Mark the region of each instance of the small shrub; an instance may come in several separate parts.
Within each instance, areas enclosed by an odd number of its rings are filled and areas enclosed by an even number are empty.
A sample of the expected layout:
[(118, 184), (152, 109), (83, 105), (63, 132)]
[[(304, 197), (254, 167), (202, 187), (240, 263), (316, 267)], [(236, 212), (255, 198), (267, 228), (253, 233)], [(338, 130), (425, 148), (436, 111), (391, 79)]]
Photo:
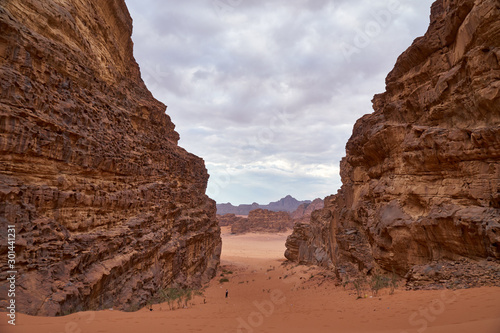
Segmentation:
[(138, 304), (133, 304), (123, 310), (126, 312), (135, 312), (139, 310), (140, 308)]
[(390, 278), (386, 276), (379, 274), (373, 274), (371, 278), (370, 283), (370, 287), (373, 296), (377, 296), (380, 289), (381, 289), (385, 288), (389, 286)]
[(219, 281), (221, 284), (227, 282), (229, 282), (229, 279), (227, 278), (221, 278)]
[(365, 277), (359, 277), (352, 281), (352, 283), (353, 285), (356, 290), (358, 299), (363, 297), (364, 289), (366, 282), (364, 278)]
[(193, 298), (193, 296), (203, 296), (203, 291), (199, 290), (176, 288), (165, 288), (158, 291), (151, 304), (167, 302), (171, 311), (176, 308), (175, 305), (176, 303), (179, 309), (182, 305), (187, 308), (190, 304), (190, 302)]
[(389, 286), (390, 284), (390, 295), (393, 295), (396, 288), (397, 288), (398, 282), (398, 277), (395, 271), (394, 267), (393, 267), (390, 281)]

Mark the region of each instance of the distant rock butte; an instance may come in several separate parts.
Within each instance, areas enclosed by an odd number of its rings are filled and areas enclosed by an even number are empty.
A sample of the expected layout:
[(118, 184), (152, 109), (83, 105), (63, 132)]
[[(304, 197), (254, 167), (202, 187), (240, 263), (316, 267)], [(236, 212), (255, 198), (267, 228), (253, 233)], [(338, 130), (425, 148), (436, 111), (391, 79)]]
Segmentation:
[(236, 234), (240, 234), (248, 232), (282, 232), (292, 229), (293, 223), (289, 213), (285, 212), (275, 212), (263, 209), (257, 209), (251, 211), (246, 219), (240, 219), (235, 221), (231, 226), (231, 233)]
[[(34, 315), (58, 315), (75, 311), (107, 308), (130, 309), (144, 305), (157, 289), (174, 285), (196, 287), (212, 278), (218, 266), (221, 248), (220, 229), (215, 218), (216, 206), (205, 194), (208, 177), (203, 161), (176, 145), (179, 137), (165, 111), (166, 106), (154, 99), (142, 80), (132, 49), (132, 20), (123, 0), (92, 1), (4, 0), (0, 8), (0, 160), (0, 220), (3, 227), (0, 233), (0, 256), (7, 258), (6, 224), (16, 225), (16, 310)], [(7, 302), (7, 260), (0, 260), (0, 307), (5, 309)]]
[(295, 223), (302, 221), (309, 221), (311, 214), (314, 210), (323, 208), (323, 199), (315, 199), (313, 202), (301, 204), (293, 213), (283, 212), (276, 212), (260, 209), (252, 210), (247, 217), (233, 214), (217, 215), (217, 218), (220, 226), (231, 226), (231, 232), (235, 234), (240, 234), (250, 232), (282, 232), (291, 229)]
[[(410, 48), (402, 54), (386, 80), (386, 92), (373, 98), (374, 113), (364, 116), (355, 123), (352, 136), (346, 146), (346, 156), (341, 163), (342, 187), (337, 194), (325, 199), (325, 208), (314, 213), (309, 225), (297, 225), (287, 242), (287, 256), (290, 260), (323, 264), (334, 268), (339, 277), (370, 273), (379, 268), (406, 276), (411, 286), (412, 281), (422, 281), (422, 267), (429, 267), (435, 273), (431, 281), (453, 279), (453, 274), (441, 275), (439, 267), (453, 267), (456, 272), (468, 271), (469, 260), (485, 263), (474, 266), (476, 276), (492, 274), (500, 259), (500, 7), (497, 0), (461, 0), (455, 1), (439, 0), (432, 5), (430, 26), (425, 36), (416, 39)], [(500, 276), (496, 275), (496, 284), (500, 283)]]
[(324, 202), (322, 199), (318, 198), (316, 199), (310, 203), (304, 203), (299, 206), (295, 211), (290, 214), (291, 218), (296, 222), (299, 220), (306, 222), (308, 222), (313, 211), (321, 209), (324, 207)]
[(248, 215), (250, 211), (257, 209), (266, 209), (272, 211), (279, 211), (292, 212), (296, 210), (301, 204), (308, 204), (312, 202), (310, 200), (300, 201), (297, 200), (288, 194), (286, 197), (279, 200), (275, 202), (272, 202), (266, 205), (261, 205), (255, 202), (251, 204), (243, 204), (238, 206), (234, 206), (230, 203), (217, 204), (217, 214), (221, 215), (228, 214), (244, 215)]

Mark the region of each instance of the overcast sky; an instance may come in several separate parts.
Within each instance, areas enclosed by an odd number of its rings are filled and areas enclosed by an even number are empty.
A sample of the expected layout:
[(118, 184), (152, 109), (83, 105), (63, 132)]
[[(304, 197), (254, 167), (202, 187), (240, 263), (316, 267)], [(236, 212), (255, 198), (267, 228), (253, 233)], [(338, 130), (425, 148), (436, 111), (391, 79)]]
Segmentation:
[(126, 0), (133, 22), (134, 55), (141, 68), (143, 79), (154, 96), (168, 106), (167, 112), (171, 117), (181, 138), (179, 144), (187, 150), (203, 158), (211, 176), (207, 193), (219, 203), (230, 202), (234, 204), (258, 202), (263, 204), (277, 200), (289, 194), (300, 200), (310, 199), (335, 194), (340, 186), (339, 163), (345, 152), (345, 144), (351, 135), (354, 122), (363, 115), (372, 112), (371, 100), (374, 94), (385, 91), (385, 77), (393, 67), (398, 56), (419, 36), (424, 35), (429, 23), (431, 0), (200, 0), (178, 1), (152, 0)]

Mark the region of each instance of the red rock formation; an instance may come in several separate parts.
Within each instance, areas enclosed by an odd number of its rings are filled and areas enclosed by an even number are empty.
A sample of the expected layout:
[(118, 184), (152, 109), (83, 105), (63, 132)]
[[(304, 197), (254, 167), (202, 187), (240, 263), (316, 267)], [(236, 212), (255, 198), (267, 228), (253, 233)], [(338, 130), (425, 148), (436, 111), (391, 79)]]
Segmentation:
[[(332, 262), (330, 258), (329, 243), (329, 226), (331, 217), (330, 210), (321, 208), (330, 207), (333, 196), (324, 199), (324, 201), (319, 199), (314, 200), (304, 211), (299, 210), (294, 213), (297, 218), (293, 220), (294, 225), (292, 234), (287, 238), (285, 256), (288, 260), (304, 264), (312, 264), (327, 267), (332, 267)], [(306, 215), (301, 217), (298, 213), (303, 213)], [(308, 211), (312, 212), (307, 215)]]
[[(203, 160), (177, 146), (178, 136), (163, 104), (153, 98), (141, 79), (138, 66), (133, 57), (131, 36), (132, 21), (123, 0), (96, 1), (4, 0), (0, 8), (0, 166), (0, 218), (2, 225), (15, 224), (17, 233), (16, 258), (17, 279), (16, 302), (18, 311), (41, 315), (53, 315), (80, 310), (116, 307), (124, 309), (143, 305), (157, 289), (171, 285), (196, 286), (214, 276), (218, 264), (221, 246), (220, 231), (215, 218), (215, 203), (204, 194), (208, 178)], [(6, 306), (6, 263), (0, 262), (0, 307)], [(6, 257), (5, 234), (2, 229), (0, 254)]]
[(225, 214), (223, 215), (217, 215), (217, 219), (219, 224), (219, 226), (231, 226), (236, 223), (238, 223), (241, 221), (245, 221), (249, 220), (247, 218), (242, 216), (238, 216), (234, 214)]
[(283, 232), (292, 228), (293, 222), (288, 212), (276, 212), (262, 209), (251, 210), (247, 219), (243, 218), (234, 222), (231, 226), (231, 233), (238, 234), (249, 232)]
[(318, 198), (316, 199), (310, 203), (305, 203), (300, 205), (295, 211), (290, 214), (291, 218), (296, 222), (300, 221), (304, 222), (308, 222), (313, 211), (321, 209), (324, 207), (324, 203), (322, 199)]
[(322, 246), (327, 249), (339, 275), (370, 271), (375, 267), (404, 274), (430, 262), (454, 261), (463, 258), (500, 258), (500, 7), (497, 0), (438, 0), (432, 5), (430, 26), (424, 37), (416, 39), (412, 46), (400, 56), (393, 70), (386, 79), (386, 93), (375, 96), (373, 103), (375, 112), (358, 119), (346, 148), (347, 155), (341, 162), (342, 189), (325, 206), (322, 213), (315, 216), (315, 224), (325, 226), (319, 235), (330, 234)]

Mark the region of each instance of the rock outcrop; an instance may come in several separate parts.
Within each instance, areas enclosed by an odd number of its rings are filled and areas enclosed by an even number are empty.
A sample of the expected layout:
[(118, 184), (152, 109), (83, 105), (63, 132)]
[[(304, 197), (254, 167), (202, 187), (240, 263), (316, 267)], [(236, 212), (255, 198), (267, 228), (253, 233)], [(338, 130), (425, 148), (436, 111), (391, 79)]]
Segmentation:
[[(6, 258), (6, 224), (16, 226), (17, 311), (35, 315), (56, 315), (82, 310), (108, 308), (130, 309), (143, 305), (160, 288), (174, 285), (195, 287), (213, 277), (218, 266), (221, 247), (220, 229), (215, 218), (216, 204), (205, 195), (208, 176), (203, 160), (177, 146), (179, 137), (165, 112), (166, 106), (154, 99), (141, 79), (139, 68), (133, 57), (132, 21), (123, 0), (96, 1), (4, 0), (0, 8), (0, 185), (1, 255)], [(7, 264), (4, 259), (0, 263), (0, 307), (5, 308)]]
[(238, 216), (234, 214), (226, 214), (222, 215), (217, 215), (217, 219), (219, 224), (219, 226), (223, 227), (226, 226), (231, 226), (236, 223), (238, 223), (241, 221), (246, 221), (248, 220), (246, 216)]
[(275, 212), (263, 209), (257, 209), (251, 211), (248, 216), (248, 218), (242, 218), (234, 222), (231, 226), (231, 233), (236, 234), (240, 234), (250, 232), (260, 232), (269, 233), (282, 232), (292, 229), (293, 223), (289, 213), (285, 212)]
[[(432, 5), (430, 26), (425, 36), (416, 39), (410, 48), (402, 54), (386, 80), (386, 92), (373, 98), (374, 113), (364, 116), (355, 123), (352, 136), (346, 146), (346, 156), (341, 163), (342, 187), (336, 195), (326, 200), (325, 207), (319, 214), (313, 214), (311, 223), (322, 227), (314, 233), (315, 239), (324, 240), (320, 247), (327, 250), (338, 275), (368, 273), (377, 268), (396, 272), (411, 279), (412, 272), (417, 272), (431, 263), (446, 266), (449, 261), (459, 265), (465, 257), (472, 260), (487, 258), (496, 262), (500, 259), (500, 7), (497, 0), (438, 0)], [(295, 244), (287, 249), (293, 259), (299, 258)], [(304, 231), (296, 232), (297, 239), (303, 239)], [(489, 274), (485, 267), (484, 274)]]
[[(285, 245), (287, 249), (284, 254), (287, 259), (302, 264), (311, 264), (331, 268), (333, 265), (330, 256), (329, 248), (328, 247), (330, 234), (329, 230), (330, 218), (331, 216), (328, 209), (323, 209), (331, 206), (333, 197), (331, 196), (320, 201), (316, 200), (303, 210), (299, 209), (291, 215), (295, 217), (293, 231), (291, 235), (287, 237)], [(308, 215), (309, 207), (312, 211)], [(303, 213), (306, 215), (302, 216), (298, 213)]]
[(318, 198), (309, 203), (304, 203), (300, 205), (297, 209), (290, 214), (291, 218), (296, 222), (300, 221), (304, 222), (308, 222), (312, 213), (316, 210), (322, 209), (324, 207), (324, 203), (323, 199)]

